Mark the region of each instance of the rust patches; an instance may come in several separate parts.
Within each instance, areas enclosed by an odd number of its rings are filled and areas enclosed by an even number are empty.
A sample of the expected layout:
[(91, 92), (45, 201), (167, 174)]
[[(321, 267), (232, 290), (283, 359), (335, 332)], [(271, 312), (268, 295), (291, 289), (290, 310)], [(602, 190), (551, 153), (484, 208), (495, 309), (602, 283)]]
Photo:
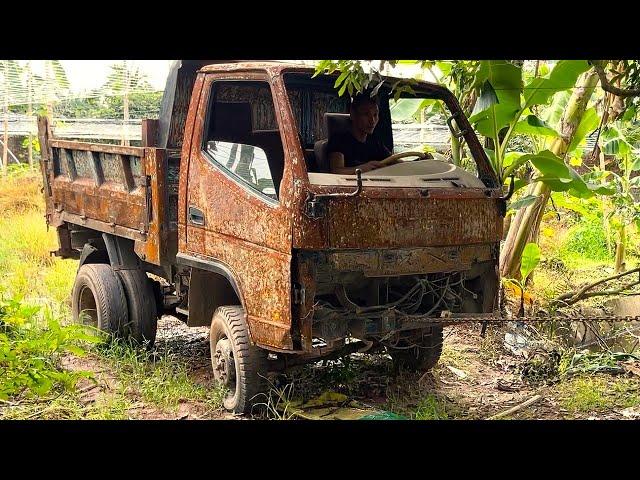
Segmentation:
[(301, 346), (303, 350), (308, 352), (312, 351), (312, 340), (313, 308), (315, 300), (316, 288), (317, 263), (314, 259), (307, 256), (298, 255), (297, 262), (297, 282), (301, 290), (302, 301), (298, 311), (298, 317), (300, 324), (300, 336)]
[(49, 144), (51, 148), (56, 148), (72, 150), (101, 152), (119, 155), (127, 155), (139, 157), (143, 157), (144, 148), (140, 147), (132, 147), (106, 144), (102, 144), (81, 142), (61, 140), (50, 140)]
[[(283, 175), (279, 190), (279, 201), (265, 199), (250, 188), (241, 185), (203, 152), (203, 130), (208, 112), (209, 98), (213, 81), (226, 79), (227, 75), (199, 75), (198, 81), (203, 82), (197, 110), (193, 103), (189, 113), (193, 118), (194, 131), (191, 136), (187, 181), (188, 187), (183, 184), (183, 176), (180, 184), (181, 208), (178, 221), (185, 224), (186, 242), (180, 242), (180, 251), (199, 255), (224, 263), (233, 274), (242, 295), (252, 340), (258, 344), (285, 349), (294, 348), (291, 333), (292, 322), (291, 307), (291, 221), (290, 206), (292, 178), (291, 162), (286, 159)], [(190, 206), (203, 212), (204, 225), (190, 224), (187, 211)], [(248, 73), (233, 76), (248, 80), (269, 81), (268, 75)], [(279, 123), (283, 121), (281, 112), (275, 111), (281, 132), (285, 127)], [(182, 176), (186, 170), (184, 160), (185, 148), (183, 148)], [(285, 137), (283, 146), (288, 145)]]
[(332, 200), (327, 212), (328, 224), (328, 248), (391, 248), (475, 244), (499, 241), (502, 233), (502, 222), (498, 212), (497, 202), (489, 199), (450, 200), (442, 199), (379, 199), (362, 198), (358, 199), (340, 199)]
[(145, 261), (158, 265), (169, 265), (175, 258), (175, 252), (168, 252), (169, 234), (168, 221), (165, 210), (167, 167), (165, 150), (150, 148), (145, 148), (144, 174), (146, 178), (145, 183), (145, 217), (148, 240), (143, 243), (136, 243), (135, 248), (136, 253)]
[(171, 252), (167, 250), (168, 232), (165, 211), (166, 154), (163, 149), (134, 147), (55, 140), (48, 140), (52, 162), (48, 167), (47, 186), (51, 191), (47, 206), (47, 213), (52, 222), (60, 229), (65, 227), (66, 222), (135, 240), (135, 252), (145, 261), (158, 265), (162, 263), (167, 265), (172, 261)]
[(327, 263), (333, 270), (342, 271), (363, 272), (365, 277), (375, 277), (433, 273), (466, 270), (470, 269), (472, 264), (491, 260), (491, 246), (487, 244), (476, 245), (447, 247), (429, 247), (402, 249), (339, 251), (331, 252), (321, 255), (322, 263)]
[(417, 189), (398, 189), (394, 192), (380, 188), (367, 190), (359, 197), (353, 198), (331, 199), (326, 202), (326, 215), (318, 219), (311, 219), (299, 210), (294, 219), (294, 248), (309, 249), (329, 249), (352, 248), (356, 249), (379, 248), (400, 248), (488, 243), (499, 241), (502, 234), (502, 223), (496, 198), (488, 198), (481, 192), (439, 192), (427, 198), (421, 196)]

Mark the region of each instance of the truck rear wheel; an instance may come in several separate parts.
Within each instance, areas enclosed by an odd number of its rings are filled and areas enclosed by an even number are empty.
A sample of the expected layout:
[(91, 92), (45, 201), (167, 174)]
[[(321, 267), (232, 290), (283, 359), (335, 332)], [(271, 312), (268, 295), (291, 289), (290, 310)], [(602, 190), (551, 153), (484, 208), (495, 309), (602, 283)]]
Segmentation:
[(129, 320), (124, 331), (127, 336), (138, 344), (147, 346), (147, 348), (151, 348), (155, 342), (157, 327), (157, 317), (156, 298), (151, 281), (147, 276), (145, 272), (141, 270), (121, 270), (117, 272), (123, 286), (128, 307), (128, 316)]
[(105, 332), (116, 336), (122, 334), (124, 325), (128, 322), (128, 316), (126, 298), (120, 279), (109, 265), (103, 264), (86, 264), (81, 266), (77, 273), (72, 292), (72, 314), (74, 322), (94, 327)]
[[(407, 341), (405, 348), (392, 348), (388, 347), (389, 353), (393, 359), (395, 370), (403, 368), (412, 371), (427, 371), (433, 368), (437, 363), (442, 353), (443, 339), (443, 331), (442, 326), (431, 327), (431, 334), (423, 334), (423, 336), (415, 341)], [(415, 346), (411, 347), (415, 342)]]
[(223, 407), (235, 413), (247, 413), (261, 400), (256, 396), (267, 391), (267, 376), (268, 352), (259, 348), (251, 343), (244, 309), (238, 306), (226, 306), (217, 308), (213, 316), (210, 333), (210, 342), (212, 366), (215, 380), (223, 384), (229, 391), (223, 401)]

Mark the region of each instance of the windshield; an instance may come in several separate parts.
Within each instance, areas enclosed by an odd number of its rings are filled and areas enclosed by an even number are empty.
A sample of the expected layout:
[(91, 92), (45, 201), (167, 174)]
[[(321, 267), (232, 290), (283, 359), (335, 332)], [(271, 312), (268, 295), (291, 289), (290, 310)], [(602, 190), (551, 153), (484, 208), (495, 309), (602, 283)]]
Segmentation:
[[(476, 176), (451, 162), (450, 131), (446, 121), (450, 114), (442, 100), (417, 93), (410, 98), (390, 99), (390, 89), (383, 86), (374, 100), (367, 98), (352, 104), (349, 95), (340, 96), (334, 87), (335, 77), (321, 75), (315, 78), (308, 74), (288, 73), (284, 77), (304, 154), (310, 183), (318, 185), (352, 185), (355, 180), (355, 168), (361, 169), (363, 179), (382, 187), (424, 187), (427, 183), (431, 186), (462, 186), (483, 188), (483, 184)], [(471, 163), (473, 173), (475, 166)]]

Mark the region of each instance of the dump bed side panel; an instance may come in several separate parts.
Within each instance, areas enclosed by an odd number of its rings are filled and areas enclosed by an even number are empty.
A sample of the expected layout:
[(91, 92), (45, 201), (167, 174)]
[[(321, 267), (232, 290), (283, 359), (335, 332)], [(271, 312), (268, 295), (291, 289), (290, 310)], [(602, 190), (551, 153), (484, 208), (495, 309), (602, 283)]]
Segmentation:
[(57, 140), (49, 137), (43, 123), (40, 135), (47, 147), (43, 154), (43, 169), (48, 223), (58, 228), (61, 248), (58, 254), (62, 256), (70, 256), (67, 246), (72, 243), (61, 238), (69, 233), (69, 224), (119, 236), (134, 240), (136, 253), (147, 262), (160, 265), (168, 261), (167, 240), (169, 233), (165, 216), (166, 196), (166, 150), (146, 147), (132, 147)]

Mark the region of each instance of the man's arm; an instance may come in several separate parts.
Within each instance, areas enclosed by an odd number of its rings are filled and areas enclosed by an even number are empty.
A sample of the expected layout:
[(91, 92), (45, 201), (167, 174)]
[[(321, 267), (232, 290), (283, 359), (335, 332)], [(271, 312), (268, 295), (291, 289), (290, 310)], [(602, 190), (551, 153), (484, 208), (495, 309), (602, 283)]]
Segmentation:
[(370, 161), (364, 164), (360, 165), (356, 167), (344, 167), (344, 155), (339, 152), (331, 152), (329, 155), (330, 170), (332, 174), (344, 174), (351, 175), (355, 174), (355, 169), (360, 169), (363, 173), (385, 166), (378, 161)]

